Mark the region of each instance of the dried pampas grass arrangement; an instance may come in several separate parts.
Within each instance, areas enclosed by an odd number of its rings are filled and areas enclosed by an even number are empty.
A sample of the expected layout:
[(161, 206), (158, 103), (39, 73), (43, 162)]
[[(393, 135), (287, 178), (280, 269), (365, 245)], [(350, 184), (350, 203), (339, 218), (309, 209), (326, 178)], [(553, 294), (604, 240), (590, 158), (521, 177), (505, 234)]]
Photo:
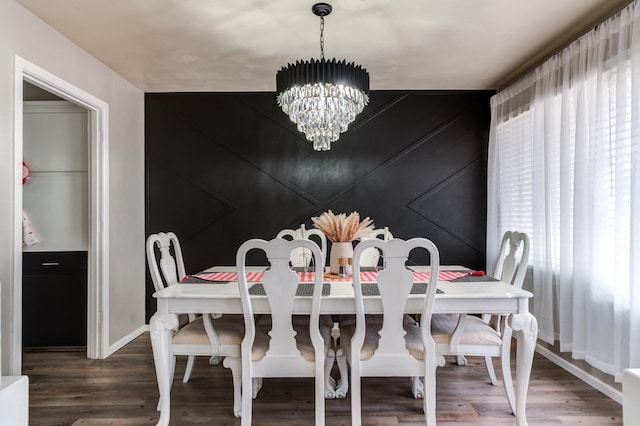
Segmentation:
[(359, 213), (353, 212), (347, 216), (343, 213), (336, 215), (330, 210), (317, 217), (311, 217), (316, 228), (323, 232), (331, 242), (350, 242), (363, 236), (370, 234), (374, 230), (373, 220), (368, 217), (361, 221)]

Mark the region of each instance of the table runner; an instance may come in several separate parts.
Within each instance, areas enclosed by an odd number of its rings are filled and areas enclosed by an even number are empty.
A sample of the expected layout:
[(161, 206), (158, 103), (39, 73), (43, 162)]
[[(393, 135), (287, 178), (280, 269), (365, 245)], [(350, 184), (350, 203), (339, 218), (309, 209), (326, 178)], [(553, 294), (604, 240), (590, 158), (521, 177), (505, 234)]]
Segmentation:
[[(237, 272), (212, 272), (210, 273), (201, 273), (193, 275), (193, 277), (208, 281), (223, 282), (235, 282), (239, 279)], [(454, 271), (439, 271), (438, 280), (443, 281), (449, 281), (463, 277), (468, 276), (468, 272)], [(360, 273), (360, 280), (362, 283), (371, 282), (377, 282), (378, 271), (364, 271)], [(265, 272), (261, 271), (258, 272), (246, 272), (247, 282), (261, 282)], [(423, 272), (413, 272), (414, 282), (427, 282), (431, 276), (428, 270)], [(339, 282), (352, 281), (352, 277), (337, 277), (333, 275), (324, 274), (324, 282)], [(314, 272), (296, 272), (301, 283), (314, 281)]]

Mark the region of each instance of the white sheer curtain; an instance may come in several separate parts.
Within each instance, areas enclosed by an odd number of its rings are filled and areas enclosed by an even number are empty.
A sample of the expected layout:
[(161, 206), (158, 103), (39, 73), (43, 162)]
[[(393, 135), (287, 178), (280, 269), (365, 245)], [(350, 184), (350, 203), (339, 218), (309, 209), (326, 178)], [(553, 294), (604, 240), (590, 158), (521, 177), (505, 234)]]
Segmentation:
[(640, 367), (640, 7), (637, 0), (621, 12), (579, 39), (518, 82), (491, 98), (492, 118), (489, 151), (487, 256), (489, 265), (494, 262), (502, 233), (511, 229), (527, 232), (531, 238), (531, 265), (533, 269), (534, 313), (540, 325), (539, 338), (549, 343), (559, 340), (561, 349), (620, 380), (622, 368)]

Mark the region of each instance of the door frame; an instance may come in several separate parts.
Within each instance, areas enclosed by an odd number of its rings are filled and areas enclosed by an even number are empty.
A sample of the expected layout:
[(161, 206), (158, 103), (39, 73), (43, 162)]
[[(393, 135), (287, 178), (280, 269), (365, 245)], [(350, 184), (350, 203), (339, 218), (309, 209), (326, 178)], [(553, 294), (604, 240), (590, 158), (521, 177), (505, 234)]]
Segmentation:
[(15, 54), (14, 95), (14, 196), (13, 271), (12, 324), (10, 324), (11, 340), (9, 367), (14, 374), (21, 374), (22, 342), (22, 213), (23, 199), (22, 176), (23, 146), (23, 82), (26, 81), (88, 110), (89, 118), (89, 233), (87, 308), (87, 357), (94, 359), (108, 356), (109, 317), (109, 231), (108, 198), (109, 168), (108, 153), (109, 105), (105, 102)]

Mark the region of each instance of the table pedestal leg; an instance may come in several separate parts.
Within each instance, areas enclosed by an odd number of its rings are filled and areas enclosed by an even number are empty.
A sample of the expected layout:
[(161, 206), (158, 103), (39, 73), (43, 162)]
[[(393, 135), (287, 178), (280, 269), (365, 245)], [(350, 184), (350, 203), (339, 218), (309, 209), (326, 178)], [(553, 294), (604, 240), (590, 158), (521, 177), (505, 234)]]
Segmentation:
[(412, 376), (411, 379), (412, 389), (412, 393), (415, 399), (420, 399), (424, 398), (424, 385), (421, 379), (417, 376)]
[(349, 388), (349, 378), (347, 361), (346, 354), (344, 348), (338, 348), (336, 352), (336, 358), (337, 364), (339, 369), (340, 377), (336, 385), (335, 394), (335, 398), (345, 398)]
[(171, 372), (172, 368), (171, 351), (170, 345), (171, 345), (172, 330), (178, 326), (178, 317), (174, 314), (161, 314), (155, 313), (150, 320), (150, 334), (160, 397), (158, 408), (161, 413), (157, 426), (165, 426), (169, 424), (170, 412), (170, 392), (172, 376)]
[[(412, 392), (415, 399), (423, 399), (425, 394), (424, 389), (424, 385), (421, 378), (417, 376), (411, 377), (412, 388)], [(443, 355), (437, 355), (436, 366), (439, 367), (443, 367), (446, 365), (446, 361)]]
[(535, 347), (537, 339), (538, 330), (537, 319), (529, 312), (521, 314), (515, 314), (510, 317), (510, 325), (517, 339), (516, 370), (516, 424), (519, 426), (527, 426), (526, 413), (526, 400)]

